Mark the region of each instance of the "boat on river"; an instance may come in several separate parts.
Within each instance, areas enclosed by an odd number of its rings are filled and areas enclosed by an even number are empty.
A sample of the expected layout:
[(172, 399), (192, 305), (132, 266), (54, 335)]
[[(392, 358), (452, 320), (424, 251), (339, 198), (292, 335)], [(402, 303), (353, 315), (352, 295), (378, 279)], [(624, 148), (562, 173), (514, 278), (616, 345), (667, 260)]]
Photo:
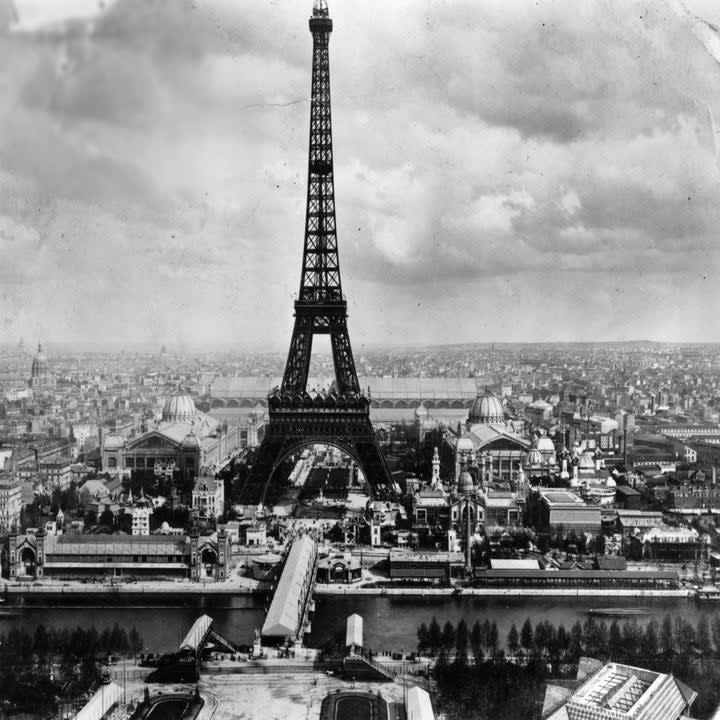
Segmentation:
[(648, 615), (648, 611), (642, 608), (636, 608), (610, 607), (608, 608), (591, 608), (585, 611), (588, 615), (612, 616), (613, 617), (636, 616)]

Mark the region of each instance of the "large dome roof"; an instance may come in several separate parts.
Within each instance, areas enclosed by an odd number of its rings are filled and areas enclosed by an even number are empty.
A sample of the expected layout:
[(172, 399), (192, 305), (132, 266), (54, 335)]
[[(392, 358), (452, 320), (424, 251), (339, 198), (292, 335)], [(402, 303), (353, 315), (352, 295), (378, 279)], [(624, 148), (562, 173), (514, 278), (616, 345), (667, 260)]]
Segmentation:
[(169, 422), (191, 422), (196, 418), (198, 413), (194, 402), (190, 395), (179, 386), (167, 397), (162, 412), (162, 420)]
[(33, 360), (31, 370), (31, 377), (40, 377), (46, 375), (48, 370), (47, 358), (42, 349), (42, 347), (39, 343), (37, 352)]
[(483, 392), (479, 393), (475, 399), (470, 409), (468, 418), (471, 425), (479, 423), (485, 424), (503, 423), (505, 419), (501, 402), (487, 387)]

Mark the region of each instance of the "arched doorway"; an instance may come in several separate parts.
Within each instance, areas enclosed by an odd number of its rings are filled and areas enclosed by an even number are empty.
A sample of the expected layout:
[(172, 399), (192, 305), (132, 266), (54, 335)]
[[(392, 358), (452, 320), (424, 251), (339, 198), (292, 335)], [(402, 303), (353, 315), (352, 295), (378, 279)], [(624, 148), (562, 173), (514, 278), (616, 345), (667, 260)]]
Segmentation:
[(200, 575), (201, 579), (210, 578), (215, 578), (215, 572), (218, 562), (217, 552), (212, 547), (205, 547), (201, 552), (200, 558), (201, 562)]
[(34, 577), (36, 572), (36, 553), (31, 547), (26, 547), (21, 550), (19, 557), (19, 575)]
[[(285, 484), (289, 493), (293, 488), (300, 499), (317, 498), (328, 500), (344, 498), (349, 489), (366, 489), (366, 481), (360, 460), (352, 449), (341, 442), (314, 441), (310, 439), (295, 443), (285, 451), (275, 464), (265, 484), (262, 494), (262, 503), (271, 502), (279, 487)], [(271, 487), (273, 492), (269, 494)]]

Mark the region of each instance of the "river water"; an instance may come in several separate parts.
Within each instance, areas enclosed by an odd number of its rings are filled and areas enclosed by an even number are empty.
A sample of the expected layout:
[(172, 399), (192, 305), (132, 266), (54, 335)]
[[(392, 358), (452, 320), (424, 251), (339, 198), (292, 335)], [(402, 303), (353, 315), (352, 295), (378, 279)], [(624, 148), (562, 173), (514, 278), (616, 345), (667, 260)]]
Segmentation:
[[(564, 624), (568, 631), (576, 620), (586, 621), (589, 608), (642, 611), (629, 617), (620, 614), (594, 615), (598, 621), (633, 620), (643, 624), (654, 618), (660, 621), (667, 614), (680, 615), (695, 624), (703, 613), (709, 618), (720, 613), (720, 603), (699, 604), (694, 599), (676, 598), (573, 598), (446, 596), (432, 597), (364, 596), (318, 596), (309, 641), (309, 646), (320, 646), (339, 633), (344, 633), (346, 617), (356, 612), (364, 618), (365, 646), (376, 651), (414, 651), (417, 643), (416, 632), (419, 625), (435, 616), (441, 625), (448, 620), (455, 624), (463, 617), (470, 626), (477, 620), (488, 619), (497, 623), (502, 641), (513, 623), (519, 628), (528, 616), (533, 623), (546, 619), (555, 625)], [(99, 631), (116, 623), (129, 631), (134, 624), (143, 639), (146, 648), (157, 653), (175, 650), (195, 619), (202, 613), (213, 617), (217, 631), (233, 643), (245, 645), (251, 644), (255, 629), (262, 626), (267, 601), (260, 597), (241, 596), (232, 599), (205, 597), (169, 604), (134, 607), (127, 604), (103, 604), (96, 600), (90, 604), (60, 605), (54, 600), (41, 605), (8, 607), (5, 603), (0, 615), (0, 632), (6, 632), (14, 625), (32, 631), (40, 624), (57, 628), (94, 625)]]

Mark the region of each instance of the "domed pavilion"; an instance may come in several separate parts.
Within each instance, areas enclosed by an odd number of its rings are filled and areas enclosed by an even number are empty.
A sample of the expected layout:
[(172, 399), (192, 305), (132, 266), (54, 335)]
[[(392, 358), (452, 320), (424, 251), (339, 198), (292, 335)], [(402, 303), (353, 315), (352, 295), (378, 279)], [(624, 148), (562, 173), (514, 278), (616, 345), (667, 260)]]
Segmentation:
[(502, 402), (490, 389), (486, 388), (479, 392), (471, 405), (465, 425), (459, 425), (456, 433), (450, 430), (445, 433), (444, 451), (448, 462), (451, 453), (455, 468), (455, 480), (457, 484), (464, 469), (474, 476), (475, 484), (483, 488), (488, 482), (505, 483), (515, 490), (522, 475), (521, 467), (526, 454), (531, 446), (531, 440), (524, 435), (522, 423), (506, 419)]
[(125, 438), (115, 433), (108, 434), (103, 440), (102, 451), (102, 468), (104, 472), (128, 474), (134, 470), (151, 470), (158, 474), (166, 474), (170, 476), (178, 469), (184, 477), (197, 477), (202, 467), (212, 468), (220, 465), (241, 442), (238, 427), (230, 427), (196, 408), (194, 399), (179, 385), (166, 396), (161, 415), (149, 423), (145, 430), (139, 434)]

